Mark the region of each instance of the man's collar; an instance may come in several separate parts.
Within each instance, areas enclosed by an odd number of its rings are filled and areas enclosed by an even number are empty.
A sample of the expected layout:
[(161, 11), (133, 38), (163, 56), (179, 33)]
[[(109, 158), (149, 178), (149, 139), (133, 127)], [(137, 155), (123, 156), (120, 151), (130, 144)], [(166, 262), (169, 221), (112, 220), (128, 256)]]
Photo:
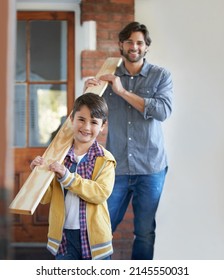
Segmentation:
[[(118, 68), (117, 67), (116, 74), (118, 76), (122, 76), (126, 75), (131, 76), (130, 74), (125, 67), (123, 60), (122, 62)], [(151, 66), (146, 60), (144, 57), (143, 65), (139, 74), (136, 75), (140, 75), (146, 77), (147, 77), (148, 70)]]

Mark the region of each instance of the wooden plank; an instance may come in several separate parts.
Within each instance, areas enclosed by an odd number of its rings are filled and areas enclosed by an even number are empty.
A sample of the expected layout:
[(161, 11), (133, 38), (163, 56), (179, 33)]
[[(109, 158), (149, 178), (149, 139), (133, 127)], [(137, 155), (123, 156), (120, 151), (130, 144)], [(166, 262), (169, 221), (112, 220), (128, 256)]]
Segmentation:
[[(116, 69), (115, 65), (118, 66), (121, 64), (122, 59), (120, 58), (116, 58), (110, 57), (112, 58), (107, 58), (106, 63), (104, 63), (98, 73), (97, 72), (96, 78), (98, 78), (102, 75), (107, 74), (114, 74), (114, 73)], [(108, 83), (104, 81), (101, 81), (101, 84), (98, 86), (90, 87), (85, 90), (85, 93), (90, 92), (97, 94), (101, 96), (106, 88)]]
[[(10, 205), (9, 208), (10, 213), (32, 215), (35, 211), (42, 198), (54, 176), (54, 173), (48, 170), (47, 166), (54, 161), (58, 161), (62, 163), (68, 151), (72, 144), (73, 138), (73, 130), (71, 121), (69, 116), (64, 123), (61, 128), (48, 147), (43, 155), (45, 161), (45, 165), (35, 167), (23, 185)], [(107, 58), (103, 65), (97, 74), (97, 78), (104, 74), (110, 74), (115, 72), (116, 68), (121, 62), (121, 58)], [(90, 92), (97, 94), (102, 95), (108, 83), (106, 82), (102, 82), (101, 85), (89, 88), (86, 89), (85, 93)]]

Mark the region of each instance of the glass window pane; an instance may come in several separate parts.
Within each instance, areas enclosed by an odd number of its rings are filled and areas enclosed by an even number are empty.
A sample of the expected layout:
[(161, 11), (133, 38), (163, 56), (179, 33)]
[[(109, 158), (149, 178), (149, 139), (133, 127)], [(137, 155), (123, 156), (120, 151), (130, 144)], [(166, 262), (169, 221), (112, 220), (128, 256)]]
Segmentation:
[(19, 147), (25, 147), (26, 145), (26, 86), (24, 85), (16, 85), (15, 87), (14, 112), (14, 146)]
[(17, 24), (17, 40), (16, 45), (17, 43), (16, 54), (16, 81), (24, 82), (26, 79), (26, 22), (24, 21), (18, 21)]
[(30, 79), (31, 81), (52, 80), (56, 80), (65, 81), (67, 78), (67, 63), (66, 59), (67, 55), (67, 21), (33, 21), (30, 23), (31, 41), (30, 53), (31, 62), (30, 60), (31, 66)]
[(30, 118), (29, 141), (29, 146), (48, 146), (52, 140), (53, 136), (57, 130), (67, 117), (67, 90), (65, 85), (57, 85), (57, 89), (54, 85), (32, 85), (30, 89)]

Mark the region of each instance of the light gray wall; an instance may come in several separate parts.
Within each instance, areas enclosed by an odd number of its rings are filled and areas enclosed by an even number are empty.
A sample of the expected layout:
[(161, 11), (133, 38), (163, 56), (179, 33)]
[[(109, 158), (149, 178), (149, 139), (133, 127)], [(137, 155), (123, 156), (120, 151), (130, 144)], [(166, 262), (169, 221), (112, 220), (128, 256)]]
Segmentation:
[(224, 126), (222, 122), (224, 118), (224, 90), (223, 86), (224, 76), (223, 64), (224, 60), (224, 2), (220, 0), (207, 1), (201, 0), (137, 0), (135, 6), (136, 20), (146, 24), (150, 31), (152, 39), (152, 45), (147, 57), (151, 62), (168, 68), (172, 73), (174, 84), (174, 109), (172, 117), (164, 124), (165, 137), (169, 160), (169, 170), (157, 217), (157, 235), (155, 253), (155, 259), (224, 259), (224, 170)]

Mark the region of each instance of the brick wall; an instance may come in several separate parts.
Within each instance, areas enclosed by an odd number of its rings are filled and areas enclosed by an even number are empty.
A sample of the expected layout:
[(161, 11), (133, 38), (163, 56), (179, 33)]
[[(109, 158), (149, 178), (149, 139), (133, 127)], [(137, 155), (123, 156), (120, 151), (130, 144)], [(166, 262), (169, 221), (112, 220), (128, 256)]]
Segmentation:
[[(118, 34), (125, 25), (134, 20), (134, 0), (81, 0), (81, 24), (85, 21), (96, 21), (97, 35), (97, 47), (95, 51), (84, 50), (81, 55), (81, 73), (83, 78), (96, 75), (102, 65), (107, 57), (119, 57), (120, 53), (118, 47)], [(114, 234), (114, 238), (113, 242), (114, 246), (114, 251), (113, 259), (130, 259), (133, 236), (133, 218), (131, 205), (129, 207), (124, 219)], [(104, 145), (107, 133), (107, 129), (99, 136), (98, 141)]]
[(96, 21), (97, 31), (97, 47), (95, 51), (84, 50), (82, 53), (82, 62), (81, 69), (82, 77), (94, 76), (97, 72), (107, 57), (118, 57), (120, 54), (118, 47), (118, 34), (121, 29), (129, 22), (134, 20), (134, 0), (82, 0), (81, 5), (81, 23), (92, 20)]

